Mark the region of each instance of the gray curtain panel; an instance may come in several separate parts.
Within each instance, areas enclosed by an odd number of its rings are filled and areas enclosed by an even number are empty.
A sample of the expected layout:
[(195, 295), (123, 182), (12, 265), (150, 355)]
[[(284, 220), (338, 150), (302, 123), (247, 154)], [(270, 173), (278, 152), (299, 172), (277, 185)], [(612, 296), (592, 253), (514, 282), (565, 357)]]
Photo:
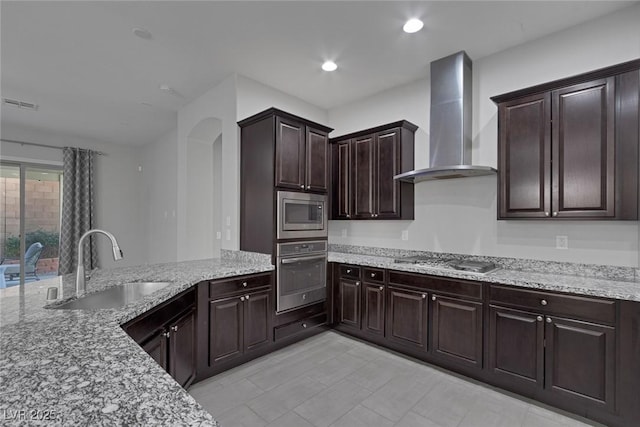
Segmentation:
[[(77, 261), (77, 245), (80, 238), (85, 232), (93, 228), (94, 224), (94, 152), (90, 150), (67, 147), (63, 148), (63, 195), (59, 259), (59, 274), (68, 274), (74, 272)], [(84, 264), (87, 271), (97, 267), (97, 254), (94, 240), (96, 236), (90, 236), (84, 248)]]

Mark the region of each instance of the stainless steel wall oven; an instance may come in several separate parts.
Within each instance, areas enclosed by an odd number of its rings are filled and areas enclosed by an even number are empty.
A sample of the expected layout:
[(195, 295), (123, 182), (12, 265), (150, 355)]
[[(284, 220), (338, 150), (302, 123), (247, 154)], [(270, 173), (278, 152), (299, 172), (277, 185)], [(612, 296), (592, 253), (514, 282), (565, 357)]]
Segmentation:
[(327, 240), (321, 241), (310, 241), (281, 243), (277, 245), (277, 313), (280, 313), (321, 301), (326, 300)]

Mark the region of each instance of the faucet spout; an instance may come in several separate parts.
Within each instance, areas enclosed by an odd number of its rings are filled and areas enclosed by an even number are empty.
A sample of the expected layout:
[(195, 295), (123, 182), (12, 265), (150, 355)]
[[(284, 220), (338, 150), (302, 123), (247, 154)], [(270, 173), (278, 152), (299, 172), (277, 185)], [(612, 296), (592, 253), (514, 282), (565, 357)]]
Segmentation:
[(77, 263), (76, 278), (76, 296), (79, 297), (85, 293), (86, 289), (83, 245), (86, 238), (90, 235), (96, 233), (102, 234), (106, 236), (111, 240), (113, 256), (114, 260), (119, 260), (123, 258), (123, 254), (114, 235), (106, 231), (99, 229), (92, 229), (83, 234), (78, 241)]

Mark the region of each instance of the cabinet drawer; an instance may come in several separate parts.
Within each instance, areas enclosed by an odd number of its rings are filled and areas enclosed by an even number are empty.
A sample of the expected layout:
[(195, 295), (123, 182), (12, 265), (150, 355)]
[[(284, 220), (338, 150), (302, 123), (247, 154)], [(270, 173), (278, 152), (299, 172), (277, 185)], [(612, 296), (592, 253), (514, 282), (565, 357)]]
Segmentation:
[(347, 265), (341, 265), (340, 268), (340, 276), (344, 278), (350, 278), (359, 279), (360, 277), (360, 271), (361, 271), (360, 267), (358, 267)]
[(615, 324), (615, 301), (611, 300), (589, 297), (567, 295), (550, 292), (542, 292), (512, 288), (503, 286), (491, 285), (491, 302), (515, 307), (531, 309), (544, 314), (567, 316), (573, 318), (611, 324)]
[(378, 269), (366, 268), (362, 271), (364, 275), (363, 280), (373, 282), (384, 282), (384, 270), (382, 269)]
[(300, 333), (325, 324), (327, 318), (326, 313), (321, 313), (321, 314), (308, 318), (288, 324), (280, 326), (275, 328), (275, 341)]
[(209, 298), (216, 298), (225, 295), (256, 290), (258, 288), (271, 286), (271, 279), (272, 275), (270, 273), (256, 276), (247, 276), (235, 278), (231, 280), (227, 280), (209, 281)]
[(483, 293), (483, 284), (479, 282), (470, 281), (458, 279), (453, 279), (437, 277), (419, 274), (402, 273), (390, 271), (389, 278), (389, 284), (396, 284), (414, 287), (423, 290), (433, 291), (439, 294), (443, 294), (461, 296), (481, 300)]

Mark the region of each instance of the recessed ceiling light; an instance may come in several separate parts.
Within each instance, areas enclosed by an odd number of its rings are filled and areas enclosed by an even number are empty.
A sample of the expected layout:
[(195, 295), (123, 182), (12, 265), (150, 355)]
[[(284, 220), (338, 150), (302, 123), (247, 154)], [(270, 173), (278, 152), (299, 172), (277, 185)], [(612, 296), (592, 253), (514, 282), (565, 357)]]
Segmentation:
[(133, 34), (140, 38), (147, 40), (151, 39), (152, 35), (147, 29), (137, 27), (132, 29)]
[(337, 65), (335, 62), (331, 61), (327, 61), (322, 64), (322, 69), (329, 72), (334, 71), (337, 69)]
[(414, 33), (421, 30), (424, 26), (423, 22), (419, 19), (415, 18), (411, 19), (410, 19), (403, 25), (403, 30), (408, 33)]

